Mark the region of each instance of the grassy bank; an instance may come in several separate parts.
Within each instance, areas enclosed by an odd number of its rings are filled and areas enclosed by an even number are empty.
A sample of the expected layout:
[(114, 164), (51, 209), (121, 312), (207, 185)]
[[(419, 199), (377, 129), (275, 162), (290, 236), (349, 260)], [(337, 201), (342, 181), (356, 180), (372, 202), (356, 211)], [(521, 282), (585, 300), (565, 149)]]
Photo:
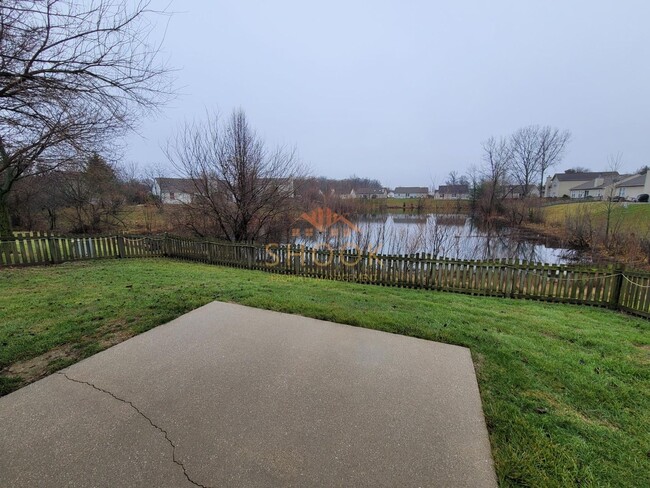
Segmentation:
[(0, 384), (5, 393), (39, 377), (213, 300), (222, 300), (471, 347), (499, 479), (503, 486), (646, 486), (650, 484), (650, 357), (650, 323), (617, 313), (592, 308), (322, 281), (190, 263), (151, 259), (65, 264), (56, 267), (0, 270)]
[(558, 239), (560, 247), (575, 247), (584, 250), (584, 256), (596, 262), (610, 263), (614, 262), (625, 264), (638, 269), (650, 269), (650, 204), (644, 203), (614, 202), (591, 201), (552, 204), (541, 208), (541, 222), (523, 224), (524, 229)]
[[(543, 216), (546, 223), (551, 226), (563, 226), (566, 222), (567, 218), (570, 218), (577, 213), (585, 213), (591, 216), (595, 225), (605, 225), (607, 218), (608, 202), (577, 202), (551, 205), (543, 208)], [(644, 203), (636, 203), (616, 202), (611, 205), (612, 211), (610, 215), (610, 222), (617, 225), (622, 232), (646, 233), (650, 231), (650, 204)]]

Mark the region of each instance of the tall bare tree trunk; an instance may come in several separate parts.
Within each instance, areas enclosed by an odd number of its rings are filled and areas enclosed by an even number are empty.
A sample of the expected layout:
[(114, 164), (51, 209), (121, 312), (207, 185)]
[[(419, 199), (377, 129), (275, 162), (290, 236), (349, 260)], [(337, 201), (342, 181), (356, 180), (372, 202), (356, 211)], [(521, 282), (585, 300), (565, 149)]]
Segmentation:
[(8, 199), (8, 192), (0, 192), (0, 238), (8, 236), (12, 236), (12, 232), (11, 221), (9, 212)]

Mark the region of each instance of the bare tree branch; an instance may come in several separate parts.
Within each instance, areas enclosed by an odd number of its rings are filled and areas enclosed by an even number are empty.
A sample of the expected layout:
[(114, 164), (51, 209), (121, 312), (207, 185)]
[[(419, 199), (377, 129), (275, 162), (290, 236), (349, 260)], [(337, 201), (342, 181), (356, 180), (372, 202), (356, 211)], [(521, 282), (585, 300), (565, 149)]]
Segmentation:
[(541, 130), (539, 126), (528, 126), (518, 130), (510, 137), (510, 142), (512, 150), (512, 169), (511, 174), (516, 183), (522, 187), (522, 197), (527, 197), (533, 184), (537, 179), (541, 171), (540, 162), (540, 148), (541, 140), (540, 136)]
[(173, 95), (170, 70), (160, 58), (160, 47), (150, 42), (154, 26), (149, 20), (153, 12), (148, 1), (131, 2), (126, 0), (90, 0), (86, 2), (71, 0), (15, 0), (0, 3), (0, 234), (10, 232), (6, 206), (8, 192), (17, 180), (52, 170), (73, 162), (79, 158), (80, 153), (107, 152), (117, 137), (134, 128), (142, 117), (153, 112)]
[(544, 182), (544, 178), (548, 169), (560, 163), (563, 157), (567, 146), (571, 139), (571, 133), (567, 130), (562, 131), (556, 128), (545, 126), (540, 129), (539, 134), (538, 161), (540, 177), (540, 195), (543, 195)]
[(252, 242), (265, 238), (273, 228), (272, 224), (281, 219), (286, 219), (295, 207), (294, 186), (296, 180), (304, 178), (305, 170), (297, 159), (295, 151), (284, 148), (269, 150), (249, 125), (243, 111), (237, 109), (223, 125), (216, 114), (209, 114), (206, 121), (186, 124), (174, 140), (167, 145), (166, 156), (179, 172), (192, 180), (195, 190), (195, 196), (191, 203), (186, 204), (191, 214), (203, 213), (212, 220), (215, 233), (231, 241)]

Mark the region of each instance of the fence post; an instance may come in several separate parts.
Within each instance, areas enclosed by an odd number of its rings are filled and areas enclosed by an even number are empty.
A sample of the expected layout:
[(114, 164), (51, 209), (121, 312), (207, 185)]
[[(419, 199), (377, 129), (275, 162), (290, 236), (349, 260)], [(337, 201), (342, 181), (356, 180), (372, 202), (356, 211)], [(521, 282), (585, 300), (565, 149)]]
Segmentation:
[(124, 236), (122, 235), (118, 235), (117, 237), (118, 251), (118, 258), (124, 258), (126, 257)]
[(621, 304), (620, 302), (621, 298), (621, 293), (624, 279), (623, 275), (625, 270), (625, 265), (619, 265), (614, 270), (614, 287), (612, 291), (612, 295), (610, 303), (611, 307), (617, 310), (620, 310)]
[(162, 246), (162, 256), (165, 257), (169, 257), (169, 237), (167, 232), (164, 233), (164, 234)]
[(515, 280), (517, 273), (516, 273), (518, 261), (516, 257), (511, 259), (506, 259), (505, 265), (506, 269), (505, 276), (506, 274), (506, 288), (504, 291), (506, 296), (510, 298), (514, 298)]
[(52, 263), (57, 263), (61, 262), (59, 254), (58, 244), (57, 240), (53, 235), (49, 235), (47, 240), (50, 254), (50, 258)]

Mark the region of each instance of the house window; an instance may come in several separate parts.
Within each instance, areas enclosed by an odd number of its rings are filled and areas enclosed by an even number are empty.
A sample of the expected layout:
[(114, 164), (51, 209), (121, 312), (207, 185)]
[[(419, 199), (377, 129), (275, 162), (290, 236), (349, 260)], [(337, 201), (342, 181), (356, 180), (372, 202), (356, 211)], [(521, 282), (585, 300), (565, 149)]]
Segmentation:
[(170, 192), (170, 199), (173, 200), (175, 199), (175, 194), (174, 192)]

